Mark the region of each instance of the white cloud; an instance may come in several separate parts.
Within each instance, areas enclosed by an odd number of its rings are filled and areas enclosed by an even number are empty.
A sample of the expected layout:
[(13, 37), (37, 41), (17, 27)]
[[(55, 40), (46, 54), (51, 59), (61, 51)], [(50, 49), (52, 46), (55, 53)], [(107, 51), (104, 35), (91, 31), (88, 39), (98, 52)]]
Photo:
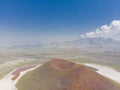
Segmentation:
[(114, 20), (109, 24), (111, 25), (104, 25), (97, 29), (95, 29), (97, 30), (93, 32), (89, 32), (85, 34), (82, 34), (81, 37), (86, 38), (93, 38), (98, 37), (107, 38), (111, 38), (115, 40), (120, 40), (120, 20)]

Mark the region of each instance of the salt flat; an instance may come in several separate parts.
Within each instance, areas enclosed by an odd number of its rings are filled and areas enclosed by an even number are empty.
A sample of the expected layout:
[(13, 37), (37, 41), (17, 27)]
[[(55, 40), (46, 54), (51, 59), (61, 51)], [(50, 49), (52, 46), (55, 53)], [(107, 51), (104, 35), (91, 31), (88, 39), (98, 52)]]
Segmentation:
[(108, 67), (101, 65), (91, 64), (85, 63), (84, 65), (92, 67), (98, 69), (98, 71), (95, 71), (102, 75), (115, 81), (119, 83), (120, 83), (120, 72), (117, 71), (109, 67)]
[(18, 81), (23, 75), (29, 71), (36, 69), (38, 67), (39, 67), (39, 65), (36, 67), (32, 68), (27, 70), (20, 73), (20, 75), (16, 80), (12, 80), (13, 75), (12, 74), (16, 69), (15, 70), (11, 72), (3, 78), (0, 80), (0, 90), (17, 90), (16, 86), (15, 86)]

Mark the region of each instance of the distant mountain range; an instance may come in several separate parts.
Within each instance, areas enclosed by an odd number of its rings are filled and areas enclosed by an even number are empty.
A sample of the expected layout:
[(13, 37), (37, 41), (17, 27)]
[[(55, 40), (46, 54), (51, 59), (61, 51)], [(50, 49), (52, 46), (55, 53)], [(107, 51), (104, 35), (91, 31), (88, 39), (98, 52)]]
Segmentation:
[(80, 39), (72, 41), (60, 42), (53, 43), (47, 44), (38, 43), (30, 44), (11, 44), (13, 43), (8, 44), (0, 43), (0, 48), (6, 48), (15, 49), (20, 48), (24, 49), (37, 48), (81, 48), (92, 49), (96, 49), (96, 50), (98, 49), (110, 51), (120, 51), (120, 41), (116, 41), (110, 38), (107, 39), (103, 38), (80, 38)]
[(43, 48), (45, 45), (46, 47), (46, 45), (39, 42), (40, 43), (31, 43), (33, 44), (29, 43), (11, 43), (13, 42), (8, 43), (0, 42), (0, 48), (14, 49), (27, 49), (36, 48), (40, 47), (38, 48)]
[(110, 50), (114, 51), (112, 50), (116, 51), (120, 51), (120, 41), (116, 41), (110, 38), (107, 39), (103, 38), (80, 38), (80, 39), (73, 41), (69, 41), (61, 43), (53, 43), (49, 46), (53, 46), (55, 49), (55, 47), (58, 48), (66, 48), (64, 47), (70, 48), (68, 47), (73, 48), (86, 48), (97, 49)]

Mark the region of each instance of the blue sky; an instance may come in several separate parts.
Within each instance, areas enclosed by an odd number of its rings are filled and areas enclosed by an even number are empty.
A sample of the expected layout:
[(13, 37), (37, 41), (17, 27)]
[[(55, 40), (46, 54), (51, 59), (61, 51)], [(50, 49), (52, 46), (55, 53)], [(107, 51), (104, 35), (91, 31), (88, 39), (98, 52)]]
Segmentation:
[(88, 32), (93, 31), (97, 28), (105, 24), (108, 24), (114, 20), (119, 20), (120, 18), (120, 0), (0, 0), (0, 41), (9, 41), (28, 42), (47, 42), (62, 41), (73, 40), (79, 38), (81, 34)]

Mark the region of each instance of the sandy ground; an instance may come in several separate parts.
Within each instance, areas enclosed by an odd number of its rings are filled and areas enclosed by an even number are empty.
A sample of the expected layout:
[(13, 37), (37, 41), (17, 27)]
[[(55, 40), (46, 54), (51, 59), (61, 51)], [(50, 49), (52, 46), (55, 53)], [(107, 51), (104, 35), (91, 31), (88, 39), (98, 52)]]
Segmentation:
[(12, 80), (13, 75), (12, 74), (15, 70), (10, 73), (4, 77), (4, 78), (0, 80), (0, 90), (17, 90), (16, 86), (15, 86), (18, 81), (23, 75), (29, 71), (36, 69), (38, 66), (39, 68), (39, 64), (37, 67), (29, 69), (20, 73), (20, 75), (16, 80)]
[[(40, 66), (39, 64), (37, 67), (29, 69), (20, 73), (20, 75), (16, 80), (12, 80), (13, 75), (12, 74), (15, 70), (10, 73), (4, 77), (4, 78), (0, 80), (0, 90), (17, 90), (16, 86), (15, 86), (18, 81), (23, 75), (29, 71), (33, 70)], [(107, 77), (119, 83), (120, 83), (120, 72), (118, 72), (115, 70), (109, 67), (107, 67), (100, 65), (92, 64), (84, 63), (84, 65), (92, 67), (98, 69), (98, 71), (97, 72), (102, 75)]]

